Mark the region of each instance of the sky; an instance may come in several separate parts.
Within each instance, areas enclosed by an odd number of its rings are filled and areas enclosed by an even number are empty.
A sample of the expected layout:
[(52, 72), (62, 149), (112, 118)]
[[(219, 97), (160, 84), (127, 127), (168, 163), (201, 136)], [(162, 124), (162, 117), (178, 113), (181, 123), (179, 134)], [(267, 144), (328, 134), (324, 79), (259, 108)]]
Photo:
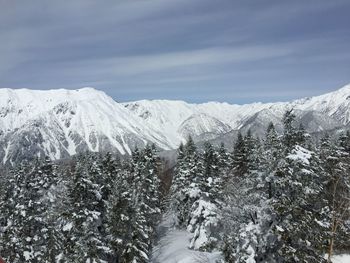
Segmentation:
[(106, 0), (38, 1), (0, 0), (0, 88), (54, 89), (59, 88), (75, 89), (87, 86), (102, 90), (118, 101), (130, 101), (144, 99), (178, 99), (190, 102), (223, 101), (240, 104), (260, 101), (264, 102), (283, 101), (330, 92), (350, 83), (350, 0), (295, 0), (291, 1), (269, 0), (127, 0)]

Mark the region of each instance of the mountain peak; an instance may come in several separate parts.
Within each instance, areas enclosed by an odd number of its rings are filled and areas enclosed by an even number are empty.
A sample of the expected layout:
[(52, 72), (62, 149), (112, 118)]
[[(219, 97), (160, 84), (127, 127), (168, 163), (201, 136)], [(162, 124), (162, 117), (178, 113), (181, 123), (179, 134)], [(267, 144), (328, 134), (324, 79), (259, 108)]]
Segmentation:
[(344, 92), (349, 93), (350, 96), (350, 83), (346, 85), (334, 92)]
[(65, 91), (69, 93), (70, 92), (79, 92), (81, 94), (92, 94), (96, 95), (99, 94), (99, 95), (103, 94), (107, 96), (105, 92), (101, 90), (99, 90), (93, 87), (84, 87), (74, 90), (68, 90), (64, 89), (63, 91)]

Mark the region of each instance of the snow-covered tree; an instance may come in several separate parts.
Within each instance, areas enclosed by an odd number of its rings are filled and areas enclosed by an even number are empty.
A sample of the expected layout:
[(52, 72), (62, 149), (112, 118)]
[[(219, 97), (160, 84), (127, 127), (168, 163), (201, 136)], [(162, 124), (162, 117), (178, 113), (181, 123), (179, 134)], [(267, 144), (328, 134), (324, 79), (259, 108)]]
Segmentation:
[(23, 253), (25, 248), (20, 239), (20, 235), (24, 224), (25, 207), (22, 203), (24, 198), (23, 194), (25, 186), (25, 179), (26, 175), (29, 171), (29, 167), (25, 164), (21, 164), (17, 169), (11, 171), (7, 176), (7, 178), (2, 177), (3, 185), (3, 192), (1, 196), (2, 197), (0, 205), (1, 209), (0, 218), (1, 216), (1, 228), (0, 251), (5, 260), (12, 262), (20, 262), (25, 260)]
[(133, 229), (133, 223), (132, 223), (135, 212), (134, 207), (133, 209), (132, 194), (133, 193), (130, 183), (130, 174), (126, 171), (119, 174), (118, 179), (114, 183), (112, 190), (113, 194), (110, 198), (108, 204), (107, 215), (106, 220), (107, 236), (113, 256), (118, 262), (122, 262), (126, 259), (126, 255), (130, 249), (129, 248), (132, 239)]
[(299, 128), (295, 128), (295, 122), (296, 116), (293, 112), (293, 109), (286, 111), (283, 118), (284, 129), (283, 136), (283, 143), (285, 146), (285, 150), (288, 152), (292, 150), (295, 145), (299, 145), (303, 146), (306, 141), (306, 135), (305, 130), (302, 124), (300, 124)]
[(293, 124), (294, 124), (295, 118), (296, 117), (292, 110), (289, 110), (285, 112), (283, 118), (284, 129), (283, 138), (283, 142), (286, 147), (287, 150), (291, 150), (292, 149), (294, 145), (296, 145), (297, 132)]
[(209, 251), (219, 246), (217, 245), (221, 237), (219, 229), (221, 224), (221, 216), (220, 212), (222, 205), (222, 182), (223, 180), (221, 170), (219, 166), (219, 158), (217, 150), (209, 143), (207, 141), (204, 145), (204, 150), (201, 156), (201, 162), (202, 172), (197, 175), (197, 181), (200, 194), (198, 199), (192, 204), (189, 223), (187, 227), (188, 231), (193, 233), (190, 246), (192, 248)]
[[(160, 218), (160, 187), (158, 173), (159, 159), (157, 155), (155, 147), (148, 145), (145, 149), (141, 151), (137, 149), (133, 152), (132, 159), (132, 163), (129, 170), (130, 175), (125, 176), (126, 182), (118, 182), (121, 192), (112, 197), (108, 215), (108, 224), (109, 228), (112, 232), (112, 247), (117, 253), (118, 258), (120, 262), (132, 262), (136, 263), (149, 262), (149, 257), (155, 232), (155, 227)], [(118, 227), (126, 227), (126, 229), (118, 229)], [(121, 220), (115, 223), (114, 220)]]
[(247, 148), (245, 144), (245, 140), (242, 134), (239, 132), (237, 136), (237, 139), (234, 145), (234, 147), (231, 160), (232, 160), (232, 166), (235, 175), (244, 175), (248, 170), (248, 160), (247, 151), (246, 153)]
[(147, 145), (143, 152), (143, 156), (142, 161), (144, 166), (142, 172), (143, 176), (142, 180), (143, 182), (140, 190), (142, 195), (142, 200), (144, 203), (146, 211), (146, 216), (150, 223), (150, 227), (154, 229), (154, 225), (158, 223), (160, 216), (161, 211), (160, 208), (160, 183), (158, 171), (159, 163), (159, 158), (156, 149), (154, 145)]
[[(254, 146), (252, 138), (248, 135), (245, 140), (241, 138), (241, 145), (252, 144), (245, 149), (246, 173), (233, 174), (231, 182), (227, 184), (225, 199), (228, 205), (224, 209), (224, 219), (225, 233), (224, 244), (222, 249), (226, 262), (322, 262), (324, 253), (324, 242), (326, 238), (328, 217), (327, 212), (327, 199), (325, 193), (325, 189), (327, 181), (324, 171), (320, 168), (320, 161), (314, 153), (300, 146), (302, 142), (298, 136), (298, 129), (294, 129), (294, 116), (290, 116), (291, 112), (287, 112), (285, 118), (285, 128), (283, 144), (281, 144), (272, 124), (269, 126), (264, 143), (264, 155), (259, 151), (259, 147)], [(262, 165), (250, 165), (249, 162), (253, 162), (256, 157)], [(237, 152), (242, 156), (242, 151)]]
[(71, 178), (68, 184), (68, 195), (66, 211), (63, 215), (65, 218), (65, 224), (62, 229), (66, 236), (64, 255), (65, 260), (73, 262), (99, 262), (105, 259), (110, 250), (107, 245), (106, 239), (101, 233), (102, 221), (104, 206), (101, 188), (103, 187), (97, 183), (98, 176), (101, 176), (97, 161), (93, 161), (93, 158), (79, 156)]
[[(225, 191), (225, 201), (226, 205), (223, 210), (223, 220), (225, 237), (224, 238), (224, 243), (222, 248), (224, 256), (226, 262), (253, 262), (257, 257), (259, 252), (263, 251), (262, 244), (262, 239), (265, 233), (268, 208), (266, 208), (266, 201), (267, 197), (264, 191), (264, 187), (261, 169), (263, 167), (255, 164), (260, 163), (260, 158), (259, 147), (256, 140), (248, 133), (246, 137), (238, 140), (245, 150), (243, 151), (234, 151), (241, 156), (244, 152), (244, 158), (238, 158), (245, 161), (245, 173), (238, 173), (234, 169), (230, 181), (226, 184)], [(237, 160), (237, 157), (232, 157)]]
[(268, 126), (263, 144), (263, 154), (261, 154), (261, 158), (262, 166), (261, 168), (263, 173), (264, 181), (268, 190), (268, 195), (270, 199), (273, 193), (272, 184), (274, 173), (278, 166), (283, 155), (282, 144), (275, 129), (274, 124), (271, 122)]
[(178, 226), (183, 227), (187, 227), (188, 222), (189, 224), (191, 208), (194, 202), (198, 199), (200, 195), (200, 191), (198, 183), (198, 177), (201, 173), (201, 166), (200, 159), (193, 141), (190, 136), (185, 146), (180, 148), (178, 152), (178, 161), (175, 170), (173, 181), (171, 188), (171, 194), (172, 198), (171, 205), (173, 211), (174, 211)]
[(274, 125), (271, 121), (268, 126), (263, 144), (264, 158), (267, 163), (270, 164), (272, 163), (275, 164), (276, 160), (281, 157), (281, 142), (275, 129)]
[(325, 193), (326, 180), (325, 175), (320, 168), (319, 160), (315, 154), (297, 145), (284, 159), (284, 165), (277, 170), (274, 179), (273, 184), (274, 192), (273, 196), (269, 201), (273, 209), (273, 215), (272, 228), (277, 239), (273, 246), (276, 251), (272, 258), (277, 262), (282, 259), (288, 262), (323, 262), (323, 248), (327, 224), (327, 203)]
[(43, 164), (38, 161), (34, 162), (31, 166), (27, 165), (23, 166), (13, 174), (13, 179), (10, 179), (8, 190), (6, 194), (8, 199), (4, 210), (7, 222), (4, 226), (4, 230), (1, 239), (3, 242), (1, 246), (4, 258), (12, 262), (54, 262), (60, 251), (62, 244), (62, 237), (55, 224), (57, 215), (55, 209), (57, 206), (57, 191), (58, 179), (55, 167), (48, 158)]
[(328, 260), (330, 261), (335, 249), (335, 248), (344, 249), (348, 249), (350, 245), (348, 241), (348, 237), (350, 233), (350, 156), (348, 150), (347, 152), (350, 139), (349, 134), (342, 134), (337, 145), (331, 143), (329, 136), (325, 136), (321, 141), (320, 156), (322, 162), (322, 166), (326, 174), (328, 182), (326, 190), (328, 200), (329, 216), (329, 220), (328, 237), (329, 241), (327, 249), (328, 255)]

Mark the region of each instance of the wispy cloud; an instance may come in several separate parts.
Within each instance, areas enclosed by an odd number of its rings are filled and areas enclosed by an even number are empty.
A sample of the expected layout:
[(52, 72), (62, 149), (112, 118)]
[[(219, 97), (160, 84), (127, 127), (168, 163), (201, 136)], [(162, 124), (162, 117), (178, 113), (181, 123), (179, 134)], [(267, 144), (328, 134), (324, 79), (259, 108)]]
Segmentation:
[(132, 56), (124, 57), (117, 57), (100, 61), (99, 60), (87, 61), (87, 63), (107, 64), (103, 66), (104, 71), (109, 71), (117, 75), (130, 75), (134, 76), (140, 74), (152, 72), (153, 73), (176, 69), (179, 70), (190, 67), (214, 67), (218, 65), (236, 63), (252, 62), (267, 59), (282, 57), (290, 54), (291, 50), (282, 48), (265, 46), (244, 46), (246, 47), (229, 48), (225, 47), (221, 48), (212, 48), (195, 50), (172, 52), (149, 55)]
[(144, 98), (181, 98), (192, 101), (226, 98), (232, 101), (244, 102), (257, 99), (264, 94), (271, 94), (267, 99), (277, 100), (319, 93), (350, 82), (350, 51), (348, 45), (350, 38), (349, 2), (345, 0), (325, 1), (314, 0), (306, 1), (249, 1), (241, 2), (225, 0), (221, 1), (201, 0), (186, 1), (182, 0), (121, 0), (113, 1), (81, 0), (65, 2), (36, 0), (32, 1), (0, 1), (0, 87), (54, 88), (58, 87), (75, 88), (85, 85), (103, 89), (120, 101)]

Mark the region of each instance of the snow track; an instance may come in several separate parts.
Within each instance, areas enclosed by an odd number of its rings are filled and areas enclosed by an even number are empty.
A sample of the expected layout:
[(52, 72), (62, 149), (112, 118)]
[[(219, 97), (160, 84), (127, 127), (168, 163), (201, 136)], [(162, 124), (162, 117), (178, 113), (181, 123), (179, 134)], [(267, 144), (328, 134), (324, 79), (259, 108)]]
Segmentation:
[(174, 220), (172, 215), (166, 215), (161, 223), (158, 228), (158, 234), (159, 238), (153, 250), (151, 262), (154, 263), (213, 263), (217, 261), (221, 256), (220, 252), (209, 253), (207, 252), (195, 251), (188, 248), (192, 234), (184, 230), (179, 230), (174, 227)]

